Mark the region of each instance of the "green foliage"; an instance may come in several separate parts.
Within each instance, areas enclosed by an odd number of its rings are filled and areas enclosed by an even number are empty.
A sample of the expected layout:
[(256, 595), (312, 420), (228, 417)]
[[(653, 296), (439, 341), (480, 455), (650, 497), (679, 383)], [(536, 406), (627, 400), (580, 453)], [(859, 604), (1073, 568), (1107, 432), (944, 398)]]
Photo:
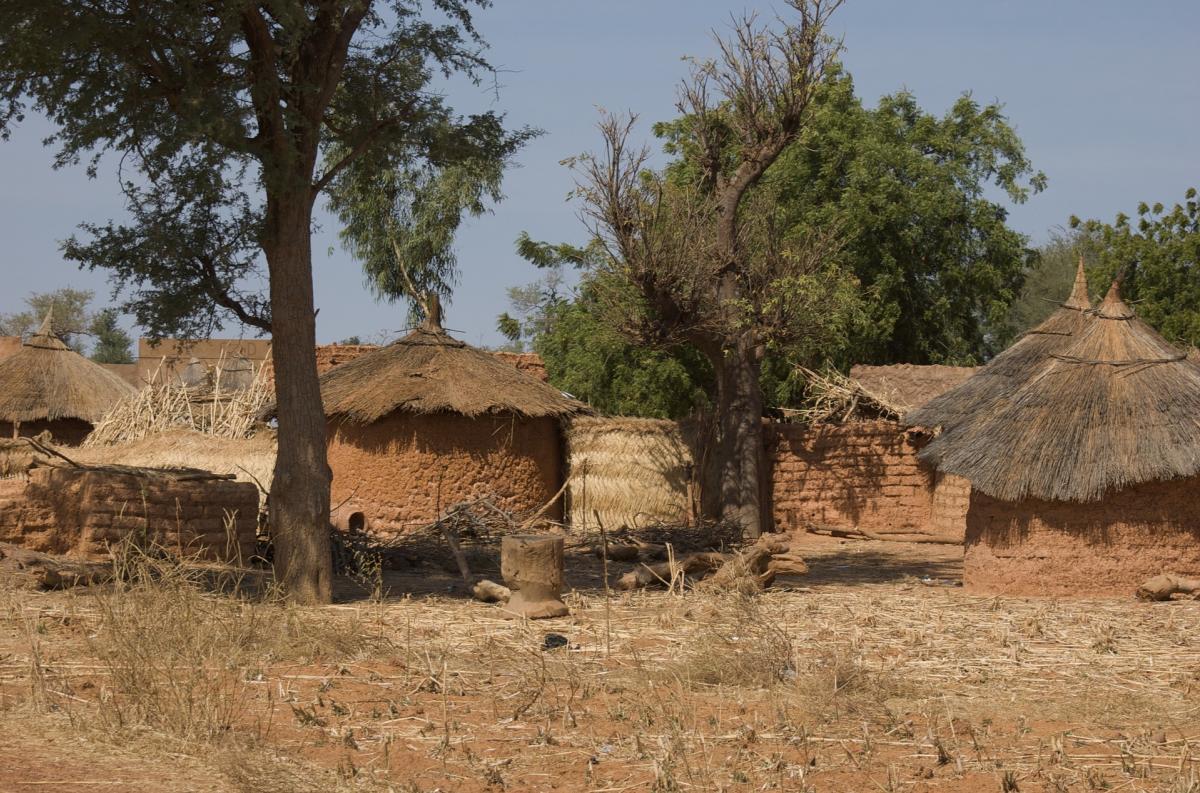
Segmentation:
[(117, 324), (118, 314), (117, 309), (107, 308), (97, 313), (92, 320), (90, 331), (96, 339), (90, 358), (97, 363), (110, 364), (127, 364), (135, 362), (132, 351), (133, 339)]
[[(496, 117), (482, 116), (454, 132), (454, 141), (435, 141), (446, 164), (398, 159), (393, 152), (383, 151), (339, 178), (330, 191), (330, 205), (345, 225), (340, 235), (347, 249), (362, 263), (367, 284), (377, 297), (392, 301), (406, 298), (416, 319), (423, 316), (425, 295), (436, 292), (447, 303), (459, 276), (453, 244), (455, 233), (465, 217), (477, 217), (487, 212), (489, 202), (500, 202), (502, 175), (512, 156), (536, 132), (528, 130), (507, 134)], [(331, 156), (335, 159), (345, 153), (336, 150)]]
[(1200, 206), (1195, 188), (1188, 188), (1182, 203), (1176, 203), (1168, 210), (1160, 202), (1151, 206), (1143, 201), (1138, 207), (1136, 221), (1121, 212), (1112, 224), (1072, 217), (1070, 226), (1094, 238), (1099, 250), (1099, 262), (1089, 273), (1095, 286), (1105, 286), (1123, 273), (1122, 296), (1135, 305), (1139, 316), (1170, 340), (1181, 345), (1200, 345)]
[[(836, 69), (815, 99), (812, 120), (801, 139), (784, 153), (766, 176), (779, 192), (780, 222), (793, 233), (835, 228), (843, 240), (840, 259), (862, 284), (868, 321), (859, 325), (838, 363), (978, 363), (1001, 349), (1009, 338), (1009, 306), (1018, 295), (1030, 257), (1026, 238), (1006, 225), (1007, 207), (985, 195), (989, 187), (998, 187), (1011, 202), (1020, 203), (1045, 187), (1045, 175), (1034, 171), (1020, 140), (997, 104), (981, 105), (965, 93), (942, 118), (925, 112), (908, 91), (883, 97), (875, 109), (864, 107), (849, 75)], [(656, 126), (668, 152), (678, 155), (672, 177), (687, 180), (692, 154), (684, 143), (689, 118)]]
[(586, 278), (575, 300), (557, 302), (549, 309), (550, 331), (534, 336), (534, 348), (543, 358), (550, 381), (605, 414), (669, 418), (682, 418), (708, 405), (708, 394), (712, 387), (712, 372), (704, 358), (692, 348), (686, 346), (671, 350), (657, 350), (633, 345), (602, 318), (597, 301), (598, 285)]
[[(1078, 230), (1054, 233), (1049, 241), (1037, 250), (1026, 272), (1021, 292), (1010, 308), (1009, 331), (1013, 337), (1043, 322), (1070, 295), (1080, 255), (1091, 267), (1098, 260), (1099, 252), (1092, 236)], [(1097, 284), (1090, 281), (1091, 298), (1095, 297)]]
[(47, 315), (51, 313), (53, 329), (65, 343), (77, 352), (84, 351), (86, 334), (91, 331), (94, 318), (88, 308), (94, 296), (93, 291), (68, 288), (61, 288), (50, 292), (32, 294), (24, 300), (27, 307), (25, 311), (0, 315), (0, 335), (6, 335), (26, 337), (38, 328)]
[[(492, 112), (460, 119), (431, 84), (457, 73), (477, 82), (489, 69), (470, 13), (487, 0), (436, 0), (438, 22), (426, 21), (420, 0), (279, 0), (269, 3), (165, 3), (14, 0), (0, 5), (0, 130), (4, 135), (32, 109), (45, 115), (58, 130), (47, 141), (56, 148), (55, 166), (85, 163), (93, 174), (106, 150), (119, 154), (129, 221), (83, 225), (81, 235), (64, 243), (65, 255), (82, 266), (107, 268), (129, 311), (151, 335), (207, 336), (231, 320), (268, 332), (272, 326), (272, 304), (262, 290), (272, 276), (262, 258), (308, 273), (307, 239), (300, 239), (317, 196), (332, 189), (334, 209), (350, 224), (346, 241), (379, 279), (379, 294), (393, 294), (386, 270), (359, 233), (380, 209), (356, 191), (382, 185), (404, 232), (399, 240), (407, 264), (447, 272), (447, 233), (496, 189), (496, 159), (524, 138), (504, 133), (500, 117)], [(280, 289), (275, 297), (305, 294)]]

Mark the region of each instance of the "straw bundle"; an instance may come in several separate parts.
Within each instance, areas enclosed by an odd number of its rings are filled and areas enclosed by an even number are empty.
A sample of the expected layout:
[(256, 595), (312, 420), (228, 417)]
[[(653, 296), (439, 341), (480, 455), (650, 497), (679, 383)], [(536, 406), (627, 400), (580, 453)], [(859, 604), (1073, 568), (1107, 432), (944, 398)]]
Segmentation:
[(156, 375), (148, 386), (118, 403), (95, 427), (84, 443), (88, 448), (138, 440), (172, 430), (185, 429), (220, 438), (238, 439), (251, 437), (255, 432), (263, 410), (273, 397), (270, 385), (260, 370), (246, 388), (231, 388), (222, 378), (223, 367), (218, 363), (210, 377), (194, 386)]
[(579, 417), (573, 420), (567, 432), (569, 471), (568, 486), (571, 522), (576, 530), (596, 529), (596, 512), (606, 529), (632, 528), (662, 523), (687, 523), (694, 512), (691, 486), (694, 461), (685, 430), (677, 422), (648, 419)]
[(1015, 501), (1027, 498), (1082, 502), (1101, 500), (1106, 492), (1145, 483), (1200, 475), (1200, 369), (1138, 318), (1121, 299), (1116, 282), (1072, 345), (1046, 357), (1005, 399), (936, 437), (921, 455), (937, 461), (938, 469), (970, 478), (973, 487), (1000, 500)]

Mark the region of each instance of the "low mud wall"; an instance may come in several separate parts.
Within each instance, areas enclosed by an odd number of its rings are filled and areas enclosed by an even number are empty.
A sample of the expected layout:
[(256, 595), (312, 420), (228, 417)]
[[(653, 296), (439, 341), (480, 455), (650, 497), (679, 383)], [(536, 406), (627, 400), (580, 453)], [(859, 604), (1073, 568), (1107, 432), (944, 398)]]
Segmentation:
[(774, 517), (779, 530), (792, 531), (812, 527), (868, 532), (880, 535), (916, 535), (962, 541), (970, 490), (968, 482), (958, 477), (939, 475), (916, 459), (922, 440), (907, 433), (895, 422), (879, 420), (840, 424), (774, 425), (768, 432), (768, 455), (772, 465)]
[(132, 535), (142, 542), (153, 543), (178, 554), (214, 560), (247, 561), (254, 553), (259, 498), (254, 484), (222, 480), (181, 481), (161, 475), (149, 476), (72, 468), (34, 468), (25, 479), (0, 480), (0, 540), (43, 552), (88, 557), (106, 555), (109, 547)]
[(1101, 501), (1086, 504), (1032, 500), (1004, 502), (974, 491), (970, 497), (964, 561), (964, 585), (969, 591), (986, 594), (1057, 596), (1131, 596), (1138, 585), (1163, 571), (1200, 577), (1200, 477), (1169, 482), (1151, 483), (1112, 493)]

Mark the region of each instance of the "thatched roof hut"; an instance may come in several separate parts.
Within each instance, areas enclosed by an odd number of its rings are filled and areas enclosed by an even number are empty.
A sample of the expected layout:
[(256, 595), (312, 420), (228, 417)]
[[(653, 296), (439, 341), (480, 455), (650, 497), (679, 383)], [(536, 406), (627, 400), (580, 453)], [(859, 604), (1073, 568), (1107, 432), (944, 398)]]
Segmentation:
[[(483, 498), (500, 508), (518, 514), (533, 513), (557, 495), (563, 480), (561, 419), (589, 409), (532, 375), (449, 336), (434, 319), (393, 344), (363, 354), (326, 372), (320, 379), (324, 409), (329, 421), (329, 462), (333, 472), (333, 502), (341, 506), (334, 523), (386, 533), (398, 533), (429, 524), (454, 503)], [(546, 513), (561, 516), (561, 503)]]
[(1047, 358), (1068, 346), (1089, 321), (1088, 312), (1091, 307), (1084, 265), (1081, 257), (1070, 296), (1046, 320), (1020, 337), (1016, 342), (959, 384), (905, 415), (907, 426), (936, 429), (940, 436), (924, 450), (923, 459), (935, 465), (939, 464), (942, 449), (947, 446), (957, 427), (980, 414), (986, 414), (1012, 396)]
[(18, 352), (0, 361), (0, 434), (35, 434), (48, 429), (61, 442), (78, 443), (94, 423), (123, 398), (133, 393), (134, 389), (120, 377), (72, 350), (53, 332), (51, 315), (47, 315), (41, 326), (22, 346)]
[(1100, 500), (1106, 493), (1146, 482), (1177, 479), (1200, 474), (1200, 369), (1137, 317), (1122, 300), (1116, 283), (1069, 346), (1047, 355), (1027, 372), (1027, 379), (986, 409), (978, 409), (952, 432), (934, 440), (938, 469), (970, 478), (974, 489), (1010, 502), (1030, 498), (1058, 501), (1086, 502)]
[(322, 397), (326, 415), (343, 417), (361, 423), (370, 423), (397, 411), (414, 414), (455, 413), (470, 417), (511, 414), (529, 418), (569, 416), (589, 409), (532, 375), (446, 334), (440, 327), (426, 326), (415, 330), (394, 343), (366, 353), (327, 372), (321, 379)]

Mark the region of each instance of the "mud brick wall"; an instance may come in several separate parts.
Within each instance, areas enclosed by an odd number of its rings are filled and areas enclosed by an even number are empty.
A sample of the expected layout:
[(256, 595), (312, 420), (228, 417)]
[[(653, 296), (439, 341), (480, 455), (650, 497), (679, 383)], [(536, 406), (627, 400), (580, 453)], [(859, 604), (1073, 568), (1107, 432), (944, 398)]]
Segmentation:
[(220, 480), (178, 481), (165, 477), (62, 468), (37, 468), (20, 485), (0, 484), (0, 539), (44, 552), (83, 556), (105, 555), (110, 547), (130, 535), (181, 554), (213, 560), (246, 561), (253, 555), (259, 500), (254, 484)]
[(1031, 499), (1019, 502), (1004, 502), (974, 491), (970, 496), (964, 562), (964, 585), (970, 591), (983, 594), (1058, 596), (1131, 596), (1138, 585), (1163, 571), (1200, 577), (1200, 477), (1167, 482), (1150, 483), (1115, 492), (1095, 503), (1050, 502)]
[[(426, 525), (453, 504), (480, 497), (490, 497), (499, 508), (515, 513), (525, 513), (541, 508), (561, 487), (561, 441), (558, 421), (552, 418), (524, 419), (511, 416), (466, 417), (458, 414), (413, 415), (398, 412), (367, 425), (332, 419), (328, 429), (328, 460), (333, 472), (332, 491), (335, 525), (345, 529), (352, 524), (381, 535), (393, 535)], [(546, 513), (549, 519), (561, 518), (561, 499)]]
[(811, 525), (850, 529), (859, 528), (875, 532), (925, 534), (959, 538), (963, 535), (970, 484), (957, 477), (940, 477), (917, 460), (921, 440), (907, 435), (897, 423), (882, 420), (836, 424), (800, 425), (774, 425), (768, 433), (768, 450), (773, 472), (773, 504), (776, 526), (783, 531), (799, 530)]

